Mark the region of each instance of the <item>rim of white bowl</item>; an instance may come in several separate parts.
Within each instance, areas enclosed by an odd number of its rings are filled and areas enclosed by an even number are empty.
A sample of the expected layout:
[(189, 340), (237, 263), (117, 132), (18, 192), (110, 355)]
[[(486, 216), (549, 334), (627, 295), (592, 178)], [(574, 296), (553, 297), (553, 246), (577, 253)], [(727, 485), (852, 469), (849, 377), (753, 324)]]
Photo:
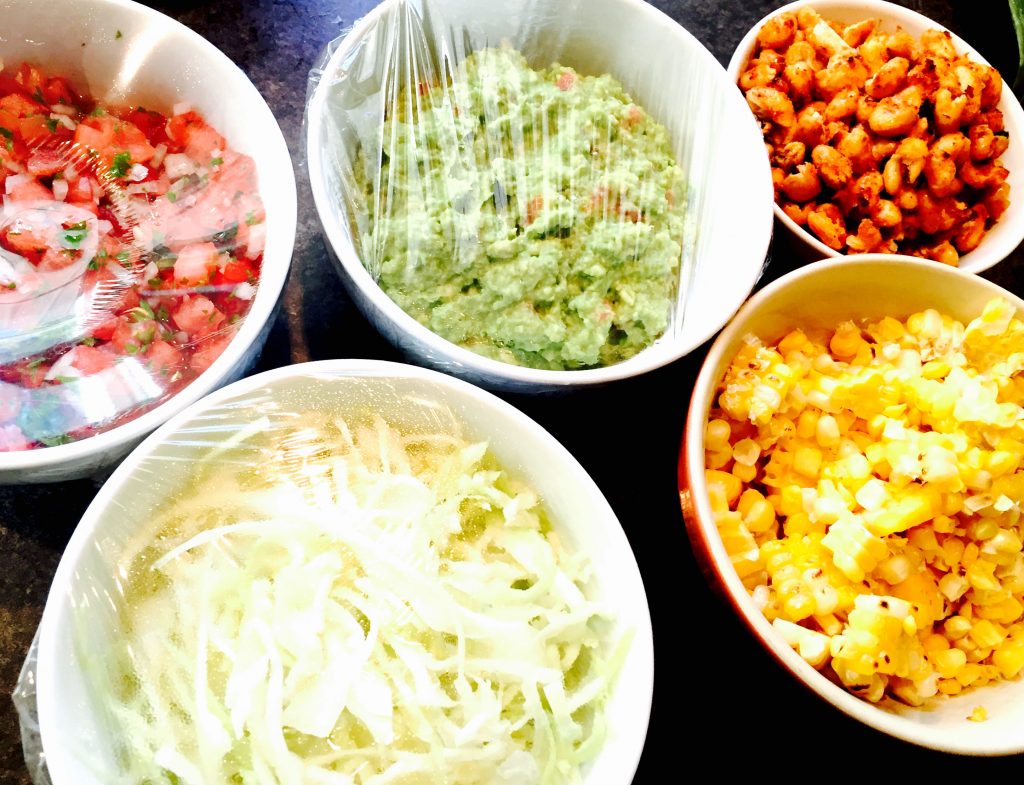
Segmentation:
[[(754, 49), (758, 32), (767, 21), (780, 15), (810, 6), (826, 17), (828, 9), (857, 7), (863, 10), (865, 18), (879, 16), (898, 25), (910, 23), (948, 32), (958, 51), (985, 65), (991, 65), (973, 46), (940, 23), (912, 9), (882, 0), (795, 0), (764, 16), (743, 37), (734, 52), (726, 69), (734, 87)], [(987, 234), (978, 248), (961, 257), (959, 269), (971, 273), (979, 273), (992, 267), (1004, 260), (1024, 241), (1024, 220), (1017, 233), (993, 239)], [(1012, 144), (1024, 144), (1024, 110), (1004, 78), (999, 109), (1002, 113)], [(790, 218), (773, 199), (774, 216), (794, 235), (796, 240), (812, 247), (824, 257), (843, 257), (855, 254), (844, 254), (829, 247)]]
[[(757, 272), (736, 299), (736, 305), (702, 327), (688, 346), (663, 336), (659, 341), (622, 362), (598, 368), (560, 371), (528, 368), (484, 357), (442, 338), (402, 310), (378, 285), (363, 265), (329, 197), (322, 151), (322, 123), (331, 75), (339, 71), (339, 65), (381, 17), (390, 12), (400, 0), (384, 0), (355, 24), (332, 55), (310, 98), (307, 114), (306, 143), (307, 168), (315, 204), (327, 241), (353, 283), (383, 315), (388, 322), (430, 349), (433, 355), (444, 359), (459, 372), (545, 388), (597, 385), (645, 374), (677, 360), (698, 348), (726, 324), (755, 286), (763, 271), (772, 238), (772, 214), (765, 210), (763, 218), (747, 217), (748, 224), (760, 229), (764, 238), (756, 264)], [(728, 95), (736, 92), (735, 84), (710, 51), (684, 27), (666, 14), (642, 0), (617, 0), (672, 30), (680, 37), (680, 45), (694, 48), (708, 64), (718, 87)], [(765, 201), (773, 200), (769, 166), (760, 186), (765, 192)], [(758, 145), (762, 141), (755, 122)], [(743, 103), (742, 94), (734, 99)]]
[(705, 421), (719, 378), (716, 369), (724, 360), (729, 345), (746, 333), (746, 320), (777, 292), (804, 278), (827, 275), (836, 269), (880, 264), (917, 268), (923, 275), (952, 277), (961, 280), (964, 286), (988, 289), (992, 295), (1007, 299), (1024, 314), (1024, 300), (987, 279), (959, 269), (912, 257), (884, 254), (864, 254), (834, 257), (809, 264), (785, 275), (765, 287), (748, 300), (711, 346), (694, 386), (687, 417), (687, 440), (684, 446), (687, 482), (694, 511), (694, 521), (713, 564), (715, 577), (725, 589), (728, 601), (763, 647), (803, 685), (847, 715), (876, 730), (923, 747), (962, 755), (995, 756), (1024, 752), (1024, 733), (1016, 743), (957, 742), (945, 734), (940, 739), (926, 727), (855, 696), (831, 681), (811, 666), (776, 633), (762, 612), (754, 603), (735, 570), (715, 525), (708, 497), (699, 478), (704, 468), (703, 427), (697, 428), (696, 423)]
[[(615, 740), (620, 740), (627, 755), (614, 760), (614, 774), (621, 775), (622, 785), (626, 785), (635, 774), (645, 746), (653, 698), (654, 674), (653, 630), (645, 585), (634, 553), (616, 513), (589, 473), (563, 444), (531, 417), (496, 395), (463, 380), (430, 369), (388, 361), (361, 359), (330, 359), (280, 367), (241, 379), (216, 391), (180, 412), (147, 437), (116, 469), (86, 509), (61, 558), (49, 592), (39, 628), (39, 642), (36, 675), (39, 727), (45, 753), (47, 735), (52, 735), (60, 696), (54, 694), (57, 648), (55, 642), (71, 611), (66, 592), (85, 550), (92, 543), (98, 521), (137, 468), (183, 424), (237, 396), (283, 379), (316, 376), (323, 378), (398, 378), (423, 380), (494, 411), (513, 422), (519, 433), (542, 444), (567, 471), (567, 481), (582, 486), (603, 510), (608, 534), (617, 541), (616, 553), (623, 572), (635, 581), (638, 601), (628, 621), (632, 631), (630, 656), (641, 679), (636, 686), (644, 712), (629, 722), (613, 722)], [(73, 779), (61, 779), (67, 770), (56, 767), (55, 783), (72, 783)], [(67, 762), (59, 755), (47, 759), (60, 761), (58, 767)]]
[[(0, 452), (0, 482), (6, 472), (50, 469), (94, 455), (118, 451), (141, 438), (221, 384), (228, 373), (250, 347), (270, 320), (289, 274), (297, 224), (297, 196), (294, 172), (290, 154), (280, 126), (262, 95), (240, 67), (211, 42), (187, 26), (160, 12), (129, 0), (78, 0), (117, 11), (134, 13), (171, 28), (184, 37), (237, 83), (240, 90), (248, 91), (258, 100), (259, 114), (252, 118), (253, 122), (267, 125), (271, 144), (267, 150), (267, 158), (274, 162), (289, 187), (269, 198), (281, 201), (279, 213), (273, 216), (275, 227), (272, 246), (270, 236), (264, 254), (259, 283), (249, 311), (242, 321), (242, 326), (217, 359), (191, 383), (167, 400), (150, 410), (111, 429), (67, 444), (15, 452)], [(260, 188), (261, 198), (267, 199), (269, 194)]]

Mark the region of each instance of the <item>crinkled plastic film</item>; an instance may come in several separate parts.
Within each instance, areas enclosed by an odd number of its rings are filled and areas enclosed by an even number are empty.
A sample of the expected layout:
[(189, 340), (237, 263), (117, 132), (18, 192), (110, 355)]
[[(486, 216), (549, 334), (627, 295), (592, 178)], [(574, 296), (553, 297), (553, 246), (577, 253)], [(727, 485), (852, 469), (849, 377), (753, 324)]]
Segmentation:
[(138, 417), (184, 389), (218, 358), (248, 314), (260, 280), (267, 225), (251, 148), (242, 152), (231, 143), (241, 120), (203, 84), (202, 63), (173, 62), (173, 38), (126, 15), (107, 40), (77, 40), (74, 26), (52, 24), (53, 35), (21, 43), (5, 39), (0, 77), (0, 181), (3, 195), (0, 216), (0, 452), (43, 449), (87, 438)]
[(48, 783), (45, 760), (57, 785), (135, 785), (142, 782), (199, 785), (410, 782), (523, 785), (579, 782), (580, 768), (597, 755), (607, 735), (604, 703), (632, 643), (593, 583), (592, 573), (620, 552), (593, 561), (576, 548), (579, 531), (562, 522), (581, 503), (546, 499), (541, 486), (529, 485), (525, 452), (484, 441), (491, 415), (423, 377), (342, 377), (304, 373), (251, 388), (193, 415), (133, 463), (131, 474), (108, 495), (84, 545), (71, 543), (73, 570), (62, 567), (41, 628), (16, 690), (26, 754), (36, 785)]
[(469, 0), (395, 0), (382, 5), (331, 46), (311, 75), (311, 92), (327, 90), (325, 102), (307, 122), (324, 122), (319, 162), (330, 170), (329, 199), (339, 206), (342, 227), (364, 267), (396, 305), (439, 336), (490, 358), (540, 369), (569, 370), (613, 365), (681, 334), (697, 266), (709, 263), (701, 247), (713, 179), (711, 150), (723, 111), (723, 90), (705, 68), (687, 68), (692, 53), (668, 50), (660, 40), (649, 53), (617, 50), (609, 38), (617, 21), (594, 17), (584, 0), (557, 3), (524, 0), (484, 7)]

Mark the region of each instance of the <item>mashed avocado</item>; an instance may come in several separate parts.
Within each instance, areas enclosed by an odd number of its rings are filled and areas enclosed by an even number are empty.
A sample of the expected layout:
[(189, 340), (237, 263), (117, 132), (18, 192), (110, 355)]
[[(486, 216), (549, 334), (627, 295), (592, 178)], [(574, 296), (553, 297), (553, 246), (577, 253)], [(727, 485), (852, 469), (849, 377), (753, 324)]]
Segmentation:
[(467, 57), (450, 83), (397, 92), (383, 125), (379, 159), (362, 158), (356, 168), (366, 198), (368, 223), (361, 229), (364, 258), (385, 292), (406, 312), (444, 338), (488, 357), (541, 369), (575, 369), (619, 363), (652, 343), (667, 328), (677, 283), (683, 225), (684, 182), (665, 129), (638, 107), (611, 76), (588, 77), (556, 64), (544, 71), (533, 71), (519, 52), (505, 48), (483, 50)]

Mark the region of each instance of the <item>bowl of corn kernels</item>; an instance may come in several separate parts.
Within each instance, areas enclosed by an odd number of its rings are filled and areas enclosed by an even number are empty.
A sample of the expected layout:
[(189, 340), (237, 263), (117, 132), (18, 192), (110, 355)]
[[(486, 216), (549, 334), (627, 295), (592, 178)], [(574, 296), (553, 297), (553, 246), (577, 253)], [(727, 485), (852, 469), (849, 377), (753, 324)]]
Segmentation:
[(885, 253), (917, 256), (978, 273), (1003, 260), (1024, 238), (1024, 111), (999, 74), (971, 46), (934, 21), (910, 9), (879, 0), (798, 0), (774, 11), (752, 28), (737, 48), (728, 69), (761, 124), (773, 174), (776, 218), (796, 241), (796, 249), (809, 259), (858, 253)]
[(985, 279), (926, 260), (876, 254), (830, 259), (803, 267), (769, 285), (747, 302), (711, 347), (692, 395), (679, 466), (680, 497), (690, 540), (707, 576), (770, 654), (808, 687), (849, 715), (881, 731), (923, 746), (962, 754), (999, 755), (1024, 751), (1024, 399), (1024, 301)]

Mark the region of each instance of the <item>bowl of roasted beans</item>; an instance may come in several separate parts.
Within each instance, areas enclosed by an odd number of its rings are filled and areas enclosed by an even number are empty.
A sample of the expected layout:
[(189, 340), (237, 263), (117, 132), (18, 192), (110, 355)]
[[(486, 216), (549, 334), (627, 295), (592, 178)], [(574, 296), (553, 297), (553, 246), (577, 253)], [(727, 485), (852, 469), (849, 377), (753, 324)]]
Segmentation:
[(1024, 188), (1024, 152), (1019, 141), (1024, 112), (999, 74), (967, 43), (925, 16), (886, 2), (800, 1), (782, 7), (758, 23), (739, 44), (728, 69), (760, 122), (772, 167), (776, 217), (797, 239), (796, 247), (810, 259), (854, 253), (883, 253), (916, 256), (977, 273), (1003, 260), (1024, 238), (1024, 214), (1020, 195)]
[(680, 459), (679, 486), (688, 533), (706, 574), (769, 654), (818, 695), (868, 726), (920, 745), (963, 754), (993, 755), (1024, 752), (1024, 549), (1020, 503), (1024, 481), (1024, 388), (1018, 378), (1024, 352), (1024, 301), (981, 277), (927, 260), (894, 255), (853, 255), (807, 265), (770, 284), (748, 301), (712, 345), (693, 392)]

